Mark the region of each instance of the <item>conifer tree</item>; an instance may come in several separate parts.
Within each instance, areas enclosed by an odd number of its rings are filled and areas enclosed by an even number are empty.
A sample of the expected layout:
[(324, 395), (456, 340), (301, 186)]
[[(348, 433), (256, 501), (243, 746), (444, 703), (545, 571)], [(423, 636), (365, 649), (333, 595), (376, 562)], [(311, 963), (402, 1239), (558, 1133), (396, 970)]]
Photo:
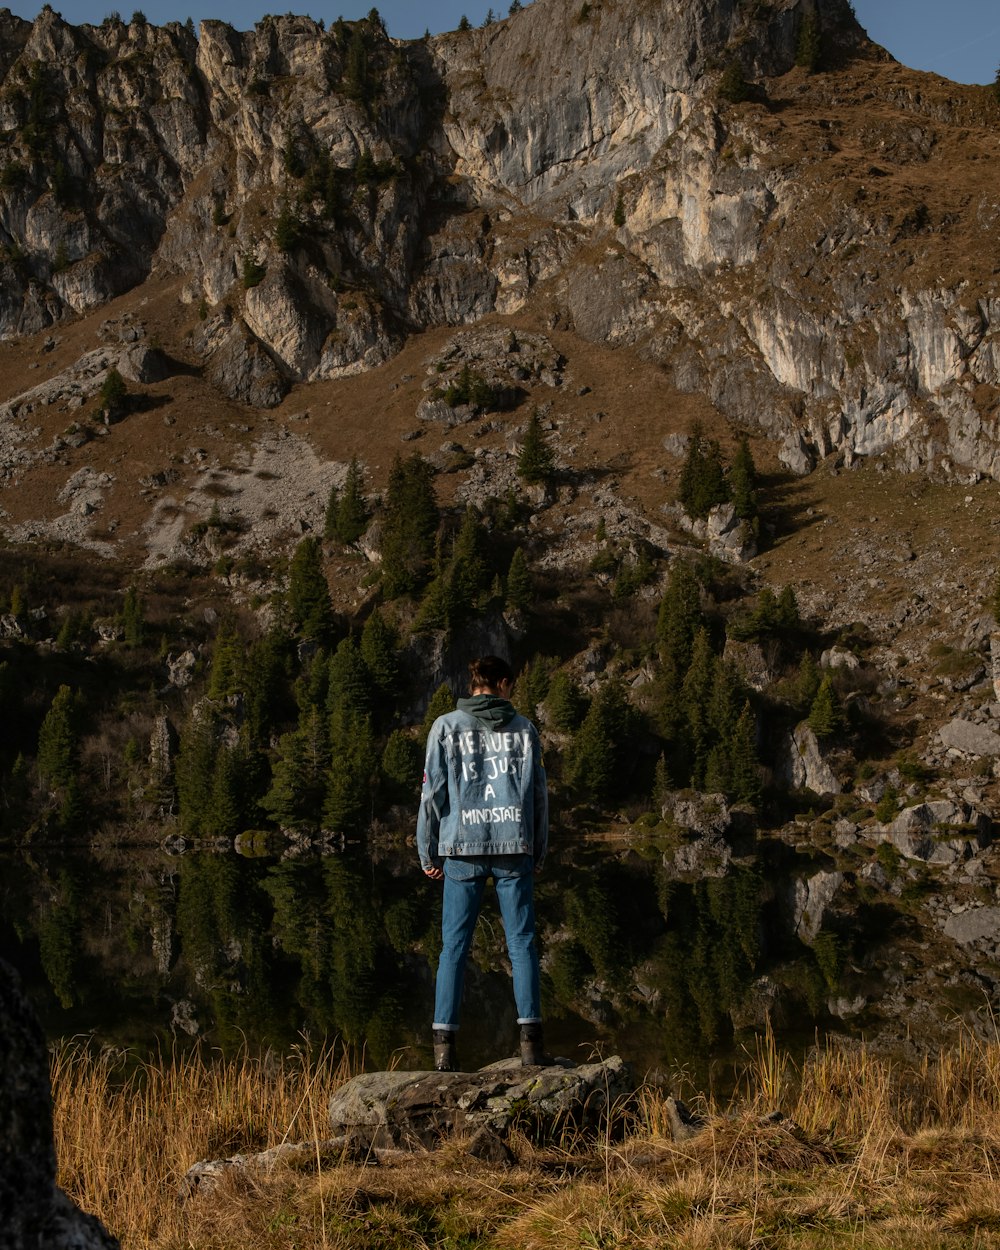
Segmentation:
[(330, 760), (323, 811), (323, 822), (332, 829), (353, 832), (359, 831), (370, 819), (372, 803), (372, 784), (376, 771), (378, 759), (370, 717), (346, 704), (336, 711), (331, 720), (330, 743)]
[(208, 694), (211, 699), (223, 700), (237, 693), (240, 687), (240, 675), (244, 652), (243, 645), (235, 629), (230, 625), (223, 625), (217, 633), (212, 656), (211, 673)]
[(78, 697), (68, 685), (61, 685), (53, 699), (39, 730), (37, 757), (37, 766), (40, 777), (58, 787), (67, 786), (76, 774), (79, 763), (79, 739), (80, 703)]
[(347, 636), (338, 646), (330, 664), (330, 674), (328, 698), (328, 708), (335, 714), (339, 711), (348, 710), (366, 715), (372, 707), (373, 685), (371, 676), (359, 647), (353, 636)]
[(798, 707), (807, 710), (811, 708), (816, 697), (821, 683), (821, 674), (814, 658), (810, 652), (806, 651), (802, 655), (795, 683), (795, 701)]
[(569, 757), (568, 779), (574, 791), (586, 800), (600, 804), (612, 802), (625, 792), (631, 772), (629, 762), (634, 717), (620, 682), (610, 680), (595, 696), (579, 730), (574, 737)]
[(454, 710), (455, 706), (455, 698), (450, 688), (446, 683), (442, 683), (436, 690), (429, 703), (422, 725), (422, 734), (425, 739), (438, 716), (444, 715)]
[(319, 540), (308, 536), (298, 544), (290, 566), (287, 598), (289, 618), (293, 626), (305, 639), (320, 643), (327, 643), (333, 634), (334, 620), (328, 585), (322, 564), (322, 553)]
[(793, 633), (801, 629), (802, 623), (796, 596), (792, 586), (789, 584), (783, 587), (777, 601), (776, 610), (776, 622), (779, 627), (786, 632)]
[(743, 706), (747, 700), (747, 691), (740, 668), (730, 660), (716, 656), (713, 674), (713, 681), (709, 707), (709, 716), (713, 731), (719, 740), (728, 740), (731, 736)]
[(364, 495), (364, 483), (363, 472), (356, 457), (353, 457), (348, 468), (342, 492), (337, 491), (336, 487), (331, 488), (325, 521), (324, 536), (345, 545), (355, 543), (365, 533), (371, 515)]
[(124, 640), (127, 646), (135, 648), (142, 645), (144, 633), (144, 623), (143, 602), (135, 585), (130, 585), (126, 592), (122, 614), (122, 624), (124, 631)]
[(361, 635), (360, 650), (378, 698), (383, 701), (390, 700), (398, 696), (401, 673), (401, 663), (398, 634), (379, 609), (375, 607), (366, 621)]
[(559, 670), (552, 676), (545, 702), (549, 725), (560, 732), (571, 733), (578, 729), (586, 712), (587, 703), (582, 691), (565, 670)]
[(329, 753), (328, 715), (317, 706), (308, 706), (301, 712), (297, 729), (280, 738), (277, 759), (273, 767), (270, 789), (260, 804), (280, 826), (292, 828), (314, 828), (318, 826), (327, 780)]
[(454, 544), (450, 575), (450, 585), (452, 601), (451, 615), (472, 615), (483, 592), (488, 588), (491, 574), (488, 555), (489, 541), (488, 535), (473, 507), (467, 507)]
[(359, 24), (354, 26), (348, 46), (344, 76), (343, 89), (346, 95), (362, 104), (368, 104), (372, 94), (372, 85), (370, 81), (367, 44), (363, 28)]
[(526, 558), (522, 547), (518, 546), (512, 555), (506, 579), (506, 604), (508, 608), (523, 612), (529, 611), (534, 604), (534, 591), (533, 582)]
[(213, 770), (210, 801), (201, 823), (201, 830), (204, 835), (212, 837), (233, 837), (242, 830), (247, 809), (247, 801), (242, 753), (237, 746), (222, 745), (217, 753)]
[(521, 714), (533, 721), (537, 721), (537, 709), (539, 704), (545, 700), (549, 687), (550, 662), (543, 657), (536, 654), (529, 663), (524, 665), (517, 677), (511, 696), (511, 701)]
[(681, 472), (679, 492), (679, 501), (691, 518), (706, 518), (713, 507), (729, 500), (729, 489), (718, 442), (705, 437), (701, 423), (695, 422), (690, 431), (687, 454)]
[(756, 721), (748, 700), (735, 726), (730, 745), (730, 792), (735, 801), (759, 807), (762, 794), (762, 784), (757, 747), (757, 730)]
[(385, 594), (389, 599), (420, 590), (426, 583), (430, 574), (439, 520), (438, 506), (433, 483), (433, 468), (417, 453), (405, 460), (397, 456), (390, 471), (384, 511), (382, 550), (382, 583)]
[(755, 534), (759, 528), (759, 512), (757, 482), (757, 473), (747, 437), (741, 436), (728, 476), (729, 491), (736, 517), (747, 523)]
[(518, 461), (518, 474), (522, 481), (529, 485), (547, 483), (554, 473), (554, 456), (541, 425), (538, 409), (534, 407), (530, 416)]
[(831, 676), (828, 674), (823, 677), (807, 718), (809, 726), (819, 739), (833, 737), (843, 726), (843, 715), (840, 704), (833, 686)]
[(216, 757), (219, 750), (219, 714), (210, 701), (203, 701), (195, 705), (181, 736), (175, 771), (179, 813), (182, 829), (186, 833), (198, 836), (204, 832), (210, 818)]
[(723, 71), (718, 88), (720, 98), (730, 103), (736, 104), (744, 102), (750, 97), (751, 89), (739, 60), (734, 58), (728, 63)]
[(415, 800), (420, 788), (423, 760), (422, 745), (404, 730), (396, 729), (389, 735), (381, 759), (381, 773), (391, 797), (396, 801)]
[(703, 627), (697, 633), (692, 648), (691, 660), (682, 685), (681, 695), (686, 723), (685, 745), (688, 757), (691, 784), (696, 788), (701, 788), (704, 782), (705, 769), (711, 742), (710, 705), (714, 673), (714, 658), (707, 629)]

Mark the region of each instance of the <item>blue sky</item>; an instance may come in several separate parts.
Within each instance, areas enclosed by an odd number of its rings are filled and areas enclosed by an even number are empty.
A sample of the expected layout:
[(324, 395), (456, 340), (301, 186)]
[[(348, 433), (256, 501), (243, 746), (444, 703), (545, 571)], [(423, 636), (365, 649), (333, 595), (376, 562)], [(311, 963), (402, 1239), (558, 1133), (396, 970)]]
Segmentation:
[[(994, 0), (854, 0), (857, 17), (872, 38), (905, 64), (918, 69), (931, 70), (960, 82), (993, 82), (1000, 59), (1000, 5)], [(51, 0), (69, 23), (98, 22), (117, 5), (126, 19), (137, 6), (156, 24), (172, 20), (219, 18), (245, 30), (268, 11), (287, 11), (280, 3), (268, 5), (267, 0), (61, 0)], [(421, 5), (411, 0), (383, 0), (377, 5), (391, 35), (402, 38), (419, 37), (427, 28), (433, 33), (455, 28), (464, 13), (476, 25), (484, 19), (489, 5), (481, 0), (429, 0)], [(348, 20), (367, 14), (373, 0), (304, 0), (291, 8), (295, 12), (307, 12), (330, 21), (341, 15)], [(42, 0), (6, 0), (11, 10), (26, 18), (34, 18)], [(497, 0), (494, 11), (505, 16), (509, 0)]]

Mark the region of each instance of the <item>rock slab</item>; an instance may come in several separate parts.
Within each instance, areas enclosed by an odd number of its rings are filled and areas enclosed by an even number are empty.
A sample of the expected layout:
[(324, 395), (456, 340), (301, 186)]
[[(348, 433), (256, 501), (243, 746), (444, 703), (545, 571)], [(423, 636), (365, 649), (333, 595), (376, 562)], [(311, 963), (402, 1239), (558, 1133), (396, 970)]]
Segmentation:
[(472, 1073), (382, 1072), (361, 1074), (333, 1094), (329, 1106), (329, 1123), (332, 1134), (346, 1134), (361, 1146), (380, 1148), (432, 1149), (453, 1135), (487, 1131), (502, 1139), (515, 1126), (538, 1139), (550, 1136), (565, 1125), (587, 1126), (599, 1123), (610, 1107), (633, 1096), (635, 1087), (628, 1067), (619, 1056), (576, 1067), (550, 1066), (524, 1068), (518, 1060), (507, 1060)]

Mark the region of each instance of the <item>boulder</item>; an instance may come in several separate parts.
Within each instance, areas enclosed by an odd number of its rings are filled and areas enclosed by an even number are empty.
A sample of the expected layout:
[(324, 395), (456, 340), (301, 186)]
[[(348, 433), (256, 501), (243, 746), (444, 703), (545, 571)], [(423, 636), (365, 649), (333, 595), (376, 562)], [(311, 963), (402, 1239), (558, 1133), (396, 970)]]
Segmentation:
[(1000, 946), (1000, 907), (984, 906), (949, 916), (943, 927), (945, 934), (960, 944), (993, 955)]
[(1000, 735), (986, 726), (956, 717), (939, 731), (941, 740), (946, 748), (953, 749), (968, 755), (983, 756), (1000, 756)]
[(524, 1068), (518, 1059), (506, 1060), (471, 1073), (406, 1072), (402, 1071), (365, 1073), (348, 1082), (331, 1097), (328, 1123), (333, 1134), (347, 1134), (361, 1147), (431, 1149), (451, 1136), (487, 1130), (502, 1139), (513, 1126), (541, 1141), (567, 1125), (582, 1127), (598, 1123), (610, 1107), (635, 1093), (630, 1070), (619, 1056), (577, 1067), (558, 1065)]
[(7, 1250), (117, 1250), (119, 1244), (95, 1218), (81, 1211), (55, 1184), (56, 1167), (52, 1131), (52, 1108), (48, 1072), (48, 1051), (37, 1017), (22, 993), (16, 973), (0, 960), (0, 1124), (4, 1125), (0, 1140), (0, 1244)]

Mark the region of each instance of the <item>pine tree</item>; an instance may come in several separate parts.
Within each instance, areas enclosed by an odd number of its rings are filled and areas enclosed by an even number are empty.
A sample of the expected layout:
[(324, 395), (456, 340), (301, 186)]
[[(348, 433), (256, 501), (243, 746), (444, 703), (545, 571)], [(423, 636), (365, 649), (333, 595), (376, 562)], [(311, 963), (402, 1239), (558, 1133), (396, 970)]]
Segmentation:
[(529, 611), (534, 603), (534, 590), (533, 581), (523, 549), (519, 546), (515, 550), (511, 559), (506, 580), (506, 604), (508, 608), (523, 612)]
[(671, 567), (668, 583), (658, 614), (657, 625), (657, 641), (664, 668), (675, 674), (678, 688), (689, 665), (694, 637), (704, 621), (700, 603), (700, 586), (690, 563), (676, 559)]
[(330, 731), (330, 760), (322, 818), (328, 827), (347, 832), (358, 832), (370, 819), (372, 803), (372, 783), (376, 773), (378, 759), (370, 717), (347, 706), (342, 706), (332, 715)]
[(418, 453), (405, 460), (397, 456), (390, 471), (384, 511), (382, 550), (382, 583), (385, 594), (389, 599), (420, 590), (426, 583), (430, 574), (439, 520), (438, 506), (433, 483), (433, 469)]
[(747, 523), (756, 534), (759, 527), (758, 515), (759, 511), (757, 485), (757, 473), (747, 437), (742, 435), (728, 475), (729, 491), (736, 517)]
[(806, 651), (802, 655), (797, 676), (795, 682), (795, 701), (797, 706), (803, 709), (810, 709), (817, 695), (821, 681), (821, 674), (814, 658), (810, 652)]
[(336, 487), (331, 488), (325, 523), (324, 536), (345, 545), (355, 543), (365, 533), (371, 515), (364, 495), (364, 483), (363, 472), (356, 457), (353, 457), (348, 468), (342, 492), (338, 492)]
[(290, 566), (287, 599), (290, 622), (303, 638), (320, 643), (329, 642), (335, 625), (328, 586), (322, 564), (322, 552), (318, 539), (306, 537), (298, 544)]
[(136, 585), (130, 585), (126, 592), (121, 619), (124, 632), (124, 640), (127, 646), (135, 648), (142, 645), (144, 634), (144, 606)]
[(733, 59), (728, 63), (723, 71), (719, 84), (718, 92), (721, 99), (734, 104), (742, 103), (750, 97), (751, 89), (739, 60)]
[(687, 729), (685, 739), (688, 757), (691, 783), (695, 788), (701, 788), (703, 784), (711, 737), (711, 727), (709, 719), (714, 670), (714, 658), (707, 629), (702, 627), (696, 635), (692, 648), (691, 661), (682, 685), (681, 696)]
[(318, 826), (327, 780), (329, 753), (328, 716), (320, 708), (313, 706), (302, 710), (296, 730), (282, 736), (279, 742), (277, 759), (273, 767), (271, 785), (261, 805), (280, 826), (292, 828), (314, 828)]
[(379, 700), (384, 701), (395, 699), (400, 694), (401, 662), (398, 633), (392, 625), (388, 623), (380, 610), (376, 607), (366, 621), (361, 635), (360, 650)]
[(452, 602), (451, 618), (474, 615), (481, 595), (489, 587), (491, 572), (489, 558), (489, 537), (476, 512), (472, 507), (467, 507), (454, 545), (449, 578)]
[(823, 677), (807, 718), (809, 726), (818, 738), (823, 739), (834, 736), (843, 726), (843, 714), (829, 674)]
[(398, 802), (409, 800), (415, 802), (420, 789), (423, 760), (422, 746), (408, 732), (397, 728), (389, 735), (381, 759), (381, 773), (391, 797)]
[(446, 683), (442, 683), (436, 690), (429, 703), (422, 725), (422, 733), (425, 738), (429, 733), (434, 721), (440, 716), (453, 711), (455, 707), (455, 698), (450, 688)]
[(75, 776), (79, 765), (79, 736), (80, 705), (78, 697), (68, 685), (61, 685), (53, 699), (39, 730), (37, 757), (37, 766), (40, 777), (58, 787), (66, 787)]
[(350, 98), (364, 104), (369, 102), (372, 92), (372, 86), (369, 75), (368, 54), (367, 44), (363, 30), (359, 24), (353, 29), (348, 47), (344, 74), (343, 87), (344, 93)]
[(594, 698), (579, 730), (574, 737), (568, 760), (567, 775), (571, 788), (585, 800), (605, 805), (619, 798), (626, 790), (631, 771), (629, 766), (634, 717), (621, 684), (610, 680)]
[(802, 628), (802, 623), (796, 596), (793, 587), (789, 584), (783, 587), (777, 601), (776, 623), (782, 630), (791, 633), (798, 632)]
[(241, 685), (240, 676), (244, 652), (243, 644), (236, 631), (231, 625), (223, 625), (217, 633), (214, 645), (208, 694), (211, 699), (223, 700), (237, 693)]
[(538, 409), (534, 407), (530, 416), (518, 461), (518, 474), (522, 481), (528, 485), (548, 483), (554, 471), (554, 456), (541, 425)]
[(99, 412), (103, 413), (107, 421), (115, 421), (125, 414), (128, 404), (128, 389), (124, 379), (117, 368), (112, 367), (108, 372), (98, 394), (97, 403)]
[(706, 518), (713, 507), (729, 500), (729, 490), (720, 449), (716, 440), (706, 438), (700, 423), (695, 422), (689, 436), (687, 454), (681, 471), (679, 501), (691, 518)]
[(181, 736), (175, 770), (179, 815), (184, 833), (199, 836), (203, 833), (210, 818), (216, 757), (219, 750), (219, 714), (210, 701), (203, 701), (195, 705)]
[(537, 706), (544, 701), (548, 693), (551, 662), (544, 657), (537, 655), (528, 663), (523, 666), (517, 678), (511, 694), (511, 701), (521, 714), (533, 721), (537, 720)]
[(571, 733), (578, 729), (586, 712), (587, 702), (579, 687), (565, 670), (559, 670), (552, 677), (545, 700), (548, 724), (560, 732)]
[(762, 794), (762, 784), (757, 747), (757, 730), (756, 721), (748, 700), (734, 728), (730, 748), (730, 793), (735, 800), (755, 807), (759, 806)]
[(345, 710), (367, 715), (371, 709), (374, 690), (374, 684), (360, 649), (353, 636), (347, 636), (338, 646), (330, 664), (330, 674), (328, 698), (328, 708), (333, 712)]
[(460, 19), (458, 29), (461, 32), (468, 32), (471, 28), (471, 24), (467, 16), (463, 14)]

